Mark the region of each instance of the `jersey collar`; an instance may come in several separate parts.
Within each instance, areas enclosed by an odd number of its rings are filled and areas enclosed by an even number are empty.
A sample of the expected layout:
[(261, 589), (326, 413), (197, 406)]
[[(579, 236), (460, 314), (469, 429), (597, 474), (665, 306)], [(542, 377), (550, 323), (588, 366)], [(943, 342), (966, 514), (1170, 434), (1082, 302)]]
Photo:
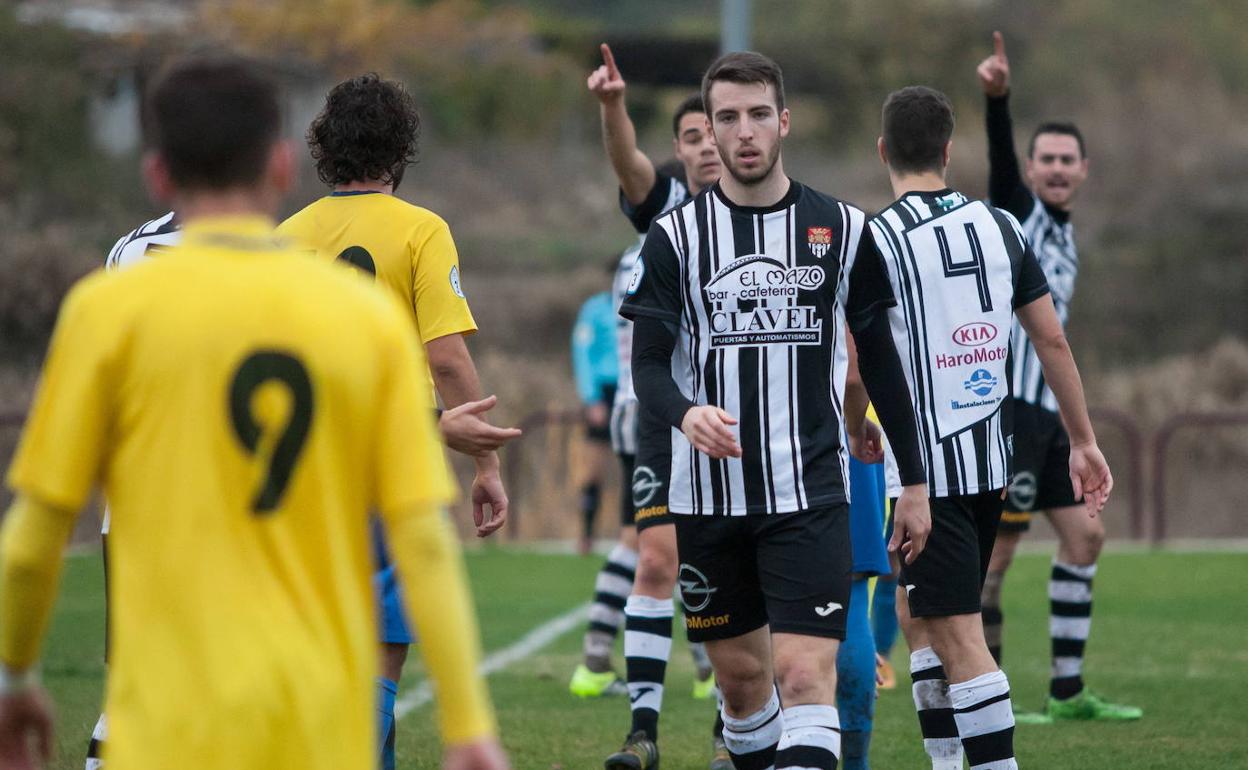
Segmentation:
[(277, 249), (284, 247), (284, 240), (276, 234), (274, 221), (267, 216), (254, 214), (202, 217), (186, 223), (183, 227), (183, 242), (189, 244), (195, 243), (239, 250), (256, 251)]

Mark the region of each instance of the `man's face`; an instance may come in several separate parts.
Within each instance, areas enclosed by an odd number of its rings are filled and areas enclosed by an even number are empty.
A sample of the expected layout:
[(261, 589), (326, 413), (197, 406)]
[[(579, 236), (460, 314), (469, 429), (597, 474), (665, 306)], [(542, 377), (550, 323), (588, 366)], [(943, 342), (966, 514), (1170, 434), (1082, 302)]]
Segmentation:
[(710, 117), (716, 145), (724, 166), (736, 181), (744, 185), (755, 185), (767, 178), (779, 159), (782, 140), (789, 132), (789, 110), (778, 111), (774, 90), (770, 84), (751, 83), (746, 84), (718, 81), (711, 85), (708, 108), (713, 110)]
[(695, 192), (705, 188), (714, 183), (722, 173), (722, 165), (716, 151), (714, 138), (709, 129), (705, 114), (699, 111), (683, 114), (678, 122), (678, 133), (674, 140), (674, 153), (684, 166), (687, 179)]
[(1077, 191), (1087, 177), (1088, 163), (1081, 153), (1078, 140), (1072, 135), (1055, 133), (1043, 133), (1036, 136), (1033, 151), (1026, 163), (1026, 176), (1029, 186), (1045, 204), (1063, 210), (1069, 210)]

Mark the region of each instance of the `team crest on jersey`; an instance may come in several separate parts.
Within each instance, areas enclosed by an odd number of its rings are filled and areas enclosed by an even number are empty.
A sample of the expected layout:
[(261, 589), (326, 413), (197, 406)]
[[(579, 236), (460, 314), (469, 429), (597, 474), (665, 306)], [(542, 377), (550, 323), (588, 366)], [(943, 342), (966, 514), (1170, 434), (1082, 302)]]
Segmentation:
[(832, 229), (829, 227), (809, 227), (807, 231), (808, 245), (813, 255), (817, 258), (821, 258), (825, 256), (831, 248), (832, 238)]

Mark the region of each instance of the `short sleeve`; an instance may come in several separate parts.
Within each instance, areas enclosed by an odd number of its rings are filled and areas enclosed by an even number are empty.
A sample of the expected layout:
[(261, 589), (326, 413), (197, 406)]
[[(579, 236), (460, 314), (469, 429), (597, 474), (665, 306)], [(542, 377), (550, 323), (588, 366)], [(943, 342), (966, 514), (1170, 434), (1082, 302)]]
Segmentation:
[(1050, 292), (1045, 275), (1030, 245), (1024, 242), (1021, 259), (1015, 280), (1013, 304), (1014, 308), (1022, 307), (1042, 297)]
[(680, 292), (679, 258), (665, 229), (657, 223), (650, 226), (619, 311), (621, 315), (630, 320), (640, 316), (646, 316), (673, 323), (679, 323), (682, 307)]
[(856, 332), (865, 328), (878, 310), (896, 305), (896, 300), (888, 276), (885, 264), (872, 236), (870, 228), (864, 227), (853, 262), (848, 273), (848, 285), (845, 289), (845, 314), (851, 331)]
[(378, 354), (384, 374), (379, 381), (378, 408), (375, 435), (375, 459), (372, 465), (375, 475), (375, 503), (381, 511), (392, 514), (418, 503), (446, 503), (455, 499), (456, 487), (449, 470), (434, 418), (434, 406), (429, 400), (424, 378), (427, 365), (409, 321), (396, 311), (385, 326), (380, 342), (383, 348)]
[(622, 190), (619, 193), (620, 208), (638, 233), (646, 234), (652, 222), (665, 211), (683, 199), (676, 187), (682, 184), (666, 174), (656, 171), (655, 181), (645, 199), (635, 207), (629, 203)]
[(458, 255), (448, 226), (440, 219), (435, 219), (432, 226), (417, 231), (425, 237), (412, 245), (412, 302), (422, 343), (453, 334), (467, 334), (477, 330), (462, 287)]
[(101, 478), (114, 414), (112, 399), (116, 384), (110, 361), (114, 341), (119, 338), (115, 325), (91, 317), (88, 297), (81, 282), (67, 297), (62, 306), (33, 403), (6, 481), (11, 489), (59, 509), (76, 512), (84, 506)]

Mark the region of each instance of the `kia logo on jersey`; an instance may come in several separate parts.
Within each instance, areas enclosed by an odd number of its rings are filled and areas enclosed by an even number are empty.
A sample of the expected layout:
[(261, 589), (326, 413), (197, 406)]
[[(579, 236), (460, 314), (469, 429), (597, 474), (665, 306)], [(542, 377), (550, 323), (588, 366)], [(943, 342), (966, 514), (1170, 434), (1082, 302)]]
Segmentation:
[(994, 325), (986, 322), (972, 322), (963, 325), (954, 330), (952, 337), (953, 342), (963, 347), (977, 347), (989, 343), (997, 337), (998, 331)]

